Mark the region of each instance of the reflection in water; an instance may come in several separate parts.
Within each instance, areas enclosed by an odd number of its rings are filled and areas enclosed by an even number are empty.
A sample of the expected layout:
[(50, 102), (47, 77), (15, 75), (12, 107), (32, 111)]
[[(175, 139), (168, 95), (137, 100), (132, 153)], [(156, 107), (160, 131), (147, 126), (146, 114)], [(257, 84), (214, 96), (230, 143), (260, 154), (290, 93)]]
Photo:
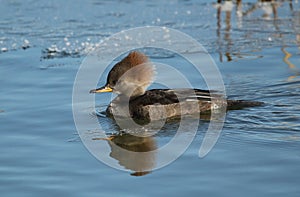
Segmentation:
[[(223, 48), (219, 46), (222, 46), (221, 31), (221, 12), (224, 11), (225, 13), (225, 24), (226, 24), (224, 36), (225, 43), (226, 47), (225, 52), (225, 56), (227, 57), (227, 61), (231, 61), (232, 59), (230, 52), (231, 51), (232, 41), (230, 36), (231, 26), (231, 13), (234, 6), (233, 2), (231, 1), (225, 1), (222, 5), (221, 2), (223, 1), (219, 0), (218, 0), (217, 9), (217, 28), (218, 44), (220, 49)], [(223, 62), (223, 57), (222, 52), (223, 51), (219, 50), (220, 60), (220, 62)]]
[(271, 14), (272, 16), (273, 14), (273, 19), (277, 19), (278, 15), (277, 9), (280, 5), (280, 2), (271, 0), (261, 0), (254, 4), (242, 14), (245, 16), (250, 15), (250, 14), (259, 9), (263, 11), (262, 18), (268, 20), (272, 20)]
[[(300, 76), (300, 71), (290, 60), (290, 59), (293, 55), (292, 53), (287, 50), (287, 48), (286, 44), (283, 44), (281, 51), (282, 51), (284, 55), (283, 62), (287, 64), (289, 69), (292, 71), (293, 75), (291, 75), (288, 79), (288, 81), (290, 81), (294, 79), (299, 76)], [(294, 11), (292, 3), (292, 1), (290, 1), (290, 10), (292, 11), (293, 15), (293, 26), (292, 24), (293, 29), (296, 33), (295, 39), (298, 46), (300, 46), (300, 11)], [(297, 55), (296, 53), (295, 55)]]
[(156, 152), (152, 151), (156, 149), (156, 143), (154, 138), (152, 137), (139, 137), (132, 135), (128, 134), (124, 134), (122, 135), (118, 135), (113, 137), (109, 142), (110, 145), (114, 144), (129, 151), (138, 152), (146, 152), (150, 154), (146, 154), (138, 155), (141, 157), (136, 157), (132, 154), (130, 152), (127, 154), (123, 152), (119, 152), (118, 149), (113, 148), (116, 146), (111, 146), (111, 152), (110, 156), (118, 160), (120, 165), (121, 165), (128, 169), (135, 171), (135, 172), (130, 175), (139, 176), (141, 176), (150, 173), (147, 170), (155, 167), (155, 153)]
[[(143, 129), (138, 130), (136, 129), (122, 129), (118, 126), (116, 122), (111, 119), (106, 117), (98, 116), (98, 119), (102, 129), (110, 132), (106, 132), (106, 135), (111, 137), (105, 138), (99, 137), (96, 135), (88, 136), (89, 139), (98, 140), (102, 140), (103, 143), (108, 143), (110, 150), (110, 152), (108, 156), (118, 161), (118, 165), (119, 165), (133, 172), (131, 175), (136, 176), (142, 176), (148, 174), (155, 168), (157, 168), (158, 162), (158, 149), (164, 146), (172, 140), (177, 133), (180, 126), (180, 121), (176, 118), (166, 121), (164, 125), (158, 130), (154, 133), (155, 128), (153, 131), (148, 129), (143, 130)], [(198, 116), (197, 120), (199, 120), (198, 131), (207, 131), (209, 123), (209, 115), (205, 116), (203, 115), (200, 121)], [(185, 131), (187, 135), (193, 135), (190, 133), (191, 129), (187, 126)], [(195, 122), (192, 116), (185, 121), (191, 121), (191, 125)]]
[(295, 74), (293, 76), (292, 74), (289, 78), (288, 76), (288, 81), (290, 81), (294, 79), (298, 76), (300, 76), (300, 72), (298, 68), (297, 70), (297, 67), (289, 60), (292, 56), (292, 54), (287, 51), (286, 48), (287, 47), (282, 47), (281, 49), (284, 54), (284, 58), (283, 59), (284, 63), (286, 63), (291, 71)]
[[(296, 2), (290, 1), (261, 0), (254, 3), (244, 3), (240, 0), (233, 1), (229, 0), (224, 1), (222, 0), (218, 0), (214, 6), (217, 11), (216, 15), (217, 21), (217, 44), (220, 62), (222, 63), (225, 56), (227, 61), (232, 61), (234, 56), (239, 58), (243, 58), (243, 55), (237, 50), (233, 48), (239, 45), (243, 48), (244, 43), (256, 34), (266, 34), (268, 37), (257, 38), (253, 44), (255, 47), (255, 42), (260, 42), (269, 41), (264, 43), (263, 44), (267, 47), (269, 42), (271, 42), (276, 39), (282, 42), (290, 39), (283, 36), (287, 35), (288, 36), (292, 34), (296, 34), (296, 44), (299, 44), (299, 25), (297, 21), (298, 16), (298, 12), (292, 4)], [(280, 17), (278, 13), (278, 9), (284, 9), (283, 4), (289, 4), (288, 8), (291, 14), (291, 20), (286, 19), (287, 16)], [(232, 37), (233, 33), (240, 35), (240, 38), (234, 40)], [(258, 15), (253, 13), (255, 12), (261, 13), (260, 18), (254, 18)], [(222, 27), (223, 22), (221, 17), (224, 17), (224, 27)], [(235, 20), (236, 24), (232, 22)], [(291, 24), (286, 24), (291, 22)], [(283, 51), (285, 55), (287, 54)], [(235, 14), (231, 13), (235, 12)]]
[[(151, 137), (140, 137), (136, 136), (126, 133), (123, 133), (115, 135), (105, 139), (103, 139), (108, 141), (111, 151), (110, 156), (118, 161), (120, 165), (134, 172), (130, 175), (137, 176), (142, 176), (147, 174), (151, 172), (151, 169), (155, 168), (156, 156), (155, 151), (157, 148), (156, 142), (154, 137), (150, 136)], [(101, 140), (101, 138), (94, 138), (94, 140)], [(133, 153), (146, 153), (144, 154), (135, 154)]]

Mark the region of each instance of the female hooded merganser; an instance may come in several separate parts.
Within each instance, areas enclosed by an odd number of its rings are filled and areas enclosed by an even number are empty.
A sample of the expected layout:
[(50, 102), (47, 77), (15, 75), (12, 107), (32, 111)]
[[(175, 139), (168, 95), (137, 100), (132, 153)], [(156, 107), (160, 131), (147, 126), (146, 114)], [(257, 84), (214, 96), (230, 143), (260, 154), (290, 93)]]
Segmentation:
[[(220, 96), (212, 93), (208, 90), (194, 89), (158, 89), (146, 90), (148, 86), (152, 83), (154, 72), (154, 68), (146, 55), (140, 52), (132, 51), (112, 68), (108, 75), (106, 84), (103, 87), (91, 90), (90, 93), (114, 92), (118, 95), (109, 105), (106, 111), (107, 115), (112, 117), (116, 116), (123, 117), (130, 117), (136, 120), (144, 120), (148, 121), (164, 119), (184, 115), (192, 115), (200, 112), (203, 113), (210, 113), (212, 108), (212, 99)], [(246, 107), (258, 106), (262, 104), (262, 102), (238, 100), (225, 100), (224, 106), (227, 106), (227, 110), (232, 109), (240, 109)]]

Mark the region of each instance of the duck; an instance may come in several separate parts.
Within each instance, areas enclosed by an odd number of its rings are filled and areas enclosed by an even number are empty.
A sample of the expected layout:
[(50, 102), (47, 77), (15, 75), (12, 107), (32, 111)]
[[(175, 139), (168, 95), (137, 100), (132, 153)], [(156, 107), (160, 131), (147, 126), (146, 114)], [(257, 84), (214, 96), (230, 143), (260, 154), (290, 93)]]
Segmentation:
[(154, 65), (144, 53), (137, 51), (131, 51), (127, 56), (113, 66), (109, 72), (107, 77), (106, 84), (102, 87), (90, 90), (90, 93), (101, 93), (112, 92), (118, 95), (113, 99), (106, 109), (106, 115), (113, 118), (118, 117), (130, 118), (147, 122), (158, 120), (175, 118), (176, 117), (187, 116), (195, 114), (210, 114), (215, 107), (213, 101), (214, 99), (222, 101), (219, 107), (226, 107), (226, 110), (233, 110), (242, 109), (246, 107), (250, 107), (261, 106), (264, 102), (243, 100), (232, 100), (222, 99), (221, 95), (217, 94), (213, 91), (194, 88), (166, 89), (147, 89), (153, 81), (155, 73)]

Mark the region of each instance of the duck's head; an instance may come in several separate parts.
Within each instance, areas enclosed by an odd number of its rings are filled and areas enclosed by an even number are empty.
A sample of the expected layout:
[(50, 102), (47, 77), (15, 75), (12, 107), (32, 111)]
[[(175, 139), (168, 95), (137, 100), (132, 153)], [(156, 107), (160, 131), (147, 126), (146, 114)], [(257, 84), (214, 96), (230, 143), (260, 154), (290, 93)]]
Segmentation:
[(102, 87), (95, 89), (91, 90), (90, 93), (95, 93), (112, 92), (129, 97), (136, 96), (144, 94), (148, 86), (152, 83), (154, 72), (154, 67), (146, 55), (140, 52), (136, 51), (132, 51), (123, 59), (115, 65), (113, 67), (110, 71), (108, 75), (106, 84)]

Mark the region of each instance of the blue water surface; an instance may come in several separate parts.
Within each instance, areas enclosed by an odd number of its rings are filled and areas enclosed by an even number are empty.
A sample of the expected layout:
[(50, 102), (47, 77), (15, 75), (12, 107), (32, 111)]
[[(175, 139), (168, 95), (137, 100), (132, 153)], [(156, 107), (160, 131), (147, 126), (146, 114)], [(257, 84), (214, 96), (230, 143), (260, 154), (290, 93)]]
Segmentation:
[[(203, 1), (98, 1), (94, 0), (84, 1), (7, 1), (1, 1), (0, 12), (0, 126), (0, 190), (1, 196), (187, 196), (298, 196), (300, 192), (300, 152), (300, 83), (299, 79), (300, 67), (300, 5), (295, 1), (282, 1), (268, 2), (244, 1), (240, 4), (227, 2), (219, 3)], [(208, 121), (200, 121), (199, 129), (193, 142), (184, 154), (171, 164), (141, 176), (132, 176), (134, 172), (130, 168), (125, 171), (116, 170), (97, 160), (85, 147), (78, 134), (74, 123), (72, 111), (72, 93), (74, 80), (81, 63), (86, 55), (105, 38), (119, 31), (146, 25), (164, 26), (179, 30), (191, 36), (201, 43), (208, 50), (221, 72), (226, 88), (227, 96), (232, 99), (241, 99), (263, 101), (265, 106), (227, 112), (225, 124), (218, 142), (206, 157), (199, 158), (198, 153)], [(158, 146), (167, 143), (172, 137), (177, 126), (171, 124), (153, 139)], [(153, 53), (151, 57), (156, 60), (171, 64), (180, 61), (177, 56), (168, 56)], [(117, 132), (113, 121), (101, 116), (98, 121), (113, 133)], [(110, 96), (99, 96), (96, 105), (102, 107), (106, 105)], [(85, 112), (88, 118), (97, 118), (93, 107)], [(125, 169), (121, 161), (115, 160)]]

